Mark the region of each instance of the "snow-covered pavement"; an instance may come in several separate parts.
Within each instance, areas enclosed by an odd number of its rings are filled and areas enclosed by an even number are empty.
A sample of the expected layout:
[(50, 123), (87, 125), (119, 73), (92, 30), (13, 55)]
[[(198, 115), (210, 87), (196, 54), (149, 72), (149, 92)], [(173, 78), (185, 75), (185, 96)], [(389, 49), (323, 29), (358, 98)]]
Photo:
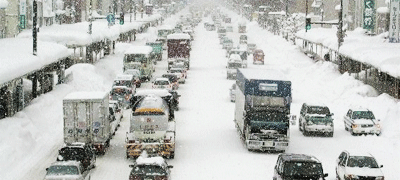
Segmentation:
[[(333, 138), (325, 137), (303, 137), (296, 124), (290, 128), (291, 139), (287, 153), (302, 153), (316, 156), (322, 163), (325, 173), (329, 174), (327, 180), (335, 180), (335, 162), (342, 150), (359, 150), (371, 152), (380, 164), (384, 164), (383, 171), (386, 179), (393, 180), (400, 177), (397, 171), (400, 164), (400, 127), (398, 123), (400, 115), (400, 102), (384, 94), (378, 95), (371, 87), (361, 83), (347, 74), (339, 74), (334, 65), (328, 62), (314, 62), (302, 53), (293, 45), (281, 38), (259, 28), (255, 23), (251, 22), (248, 26), (248, 36), (265, 54), (265, 65), (252, 65), (251, 55), (248, 61), (249, 69), (256, 69), (272, 68), (281, 70), (292, 82), (293, 101), (290, 113), (298, 115), (303, 102), (321, 102), (327, 105), (334, 114), (335, 132)], [(229, 89), (235, 80), (226, 80), (226, 65), (227, 59), (217, 37), (216, 31), (206, 31), (201, 23), (195, 29), (195, 40), (192, 44), (191, 64), (186, 83), (180, 85), (180, 110), (176, 112), (176, 159), (168, 160), (169, 164), (175, 166), (172, 170), (172, 179), (179, 180), (196, 179), (272, 179), (277, 154), (271, 154), (247, 151), (237, 133), (233, 122), (234, 104), (230, 102)], [(28, 157), (14, 158), (5, 146), (0, 146), (0, 153), (7, 152), (10, 158), (0, 154), (1, 162), (7, 162), (6, 171), (1, 170), (0, 179), (41, 179), (47, 166), (55, 159), (57, 148), (62, 145), (62, 98), (71, 91), (84, 90), (109, 90), (114, 76), (122, 71), (122, 52), (128, 45), (124, 43), (118, 43), (115, 55), (104, 58), (97, 65), (78, 65), (73, 67), (73, 80), (67, 84), (58, 86), (55, 90), (39, 97), (32, 104), (14, 117), (0, 121), (0, 139), (4, 140), (6, 128), (15, 128), (14, 135), (19, 138), (13, 140), (26, 142), (30, 139), (34, 142), (40, 142), (44, 139), (48, 140), (49, 145), (37, 147), (35, 143), (27, 144), (13, 143), (18, 145), (15, 151), (20, 151), (50, 154), (46, 160), (37, 160), (35, 154), (29, 153)], [(133, 161), (126, 159), (124, 141), (129, 122), (129, 109), (124, 114), (124, 118), (119, 129), (111, 142), (111, 146), (105, 155), (98, 157), (95, 168), (92, 172), (92, 180), (128, 179), (130, 169), (128, 165)], [(381, 136), (353, 136), (344, 130), (343, 117), (350, 106), (363, 106), (372, 110), (377, 118), (381, 120), (383, 131)], [(166, 60), (156, 64), (156, 76), (166, 72)], [(234, 38), (239, 36), (235, 27), (239, 17), (231, 12), (234, 33), (228, 34)], [(35, 167), (38, 172), (23, 173), (18, 172), (20, 168)], [(133, 44), (145, 43), (140, 39)], [(27, 166), (32, 162), (41, 162), (38, 164)]]

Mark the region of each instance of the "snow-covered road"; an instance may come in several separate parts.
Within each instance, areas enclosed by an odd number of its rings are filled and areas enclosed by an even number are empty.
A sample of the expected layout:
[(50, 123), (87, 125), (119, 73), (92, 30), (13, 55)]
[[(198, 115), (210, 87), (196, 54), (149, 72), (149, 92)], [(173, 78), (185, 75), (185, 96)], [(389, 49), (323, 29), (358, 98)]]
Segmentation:
[[(398, 171), (400, 164), (400, 129), (398, 122), (400, 115), (400, 102), (386, 95), (377, 95), (373, 89), (359, 82), (347, 74), (340, 75), (333, 64), (328, 62), (314, 62), (302, 53), (293, 45), (281, 38), (260, 28), (252, 21), (248, 26), (249, 41), (256, 43), (265, 53), (265, 65), (253, 65), (250, 55), (248, 69), (257, 69), (269, 68), (280, 69), (292, 82), (293, 101), (290, 113), (298, 115), (303, 102), (321, 102), (327, 105), (334, 114), (335, 132), (333, 138), (325, 137), (304, 137), (298, 129), (297, 125), (291, 127), (291, 139), (287, 153), (302, 153), (316, 156), (322, 162), (325, 172), (329, 174), (327, 180), (335, 180), (335, 162), (341, 151), (346, 149), (369, 151), (377, 158), (377, 162), (384, 165), (383, 171), (386, 179), (392, 180), (400, 178)], [(229, 89), (235, 80), (226, 80), (226, 65), (227, 59), (218, 39), (216, 31), (206, 31), (201, 23), (195, 29), (195, 40), (192, 44), (191, 59), (191, 65), (186, 83), (180, 85), (178, 92), (182, 95), (180, 99), (180, 110), (176, 112), (176, 152), (175, 159), (167, 160), (169, 164), (175, 166), (172, 170), (172, 179), (176, 180), (201, 179), (272, 179), (277, 154), (271, 154), (247, 151), (237, 133), (233, 122), (234, 110), (234, 104), (229, 101)], [(62, 121), (62, 109), (61, 100), (69, 91), (84, 90), (104, 90), (111, 87), (112, 81), (115, 75), (122, 72), (122, 53), (128, 44), (118, 42), (115, 55), (109, 56), (94, 65), (80, 65), (74, 69), (74, 79), (68, 84), (60, 86), (53, 91), (36, 99), (32, 105), (16, 115), (15, 120), (28, 119), (30, 123), (25, 124), (22, 128), (20, 136), (24, 138), (31, 126), (37, 123), (56, 126), (52, 129), (47, 128), (45, 132), (35, 134), (30, 138), (46, 138), (50, 139), (52, 144), (44, 147), (44, 153), (52, 152), (47, 160), (38, 160), (33, 156), (27, 158), (27, 162), (38, 162), (35, 172), (29, 173), (25, 176), (7, 174), (4, 179), (42, 179), (46, 168), (55, 158), (56, 150), (52, 148), (61, 146), (62, 136), (62, 122), (55, 121), (44, 123), (39, 119), (57, 118)], [(123, 179), (128, 179), (130, 169), (128, 165), (133, 161), (125, 159), (125, 134), (128, 130), (130, 110), (126, 110), (120, 127), (113, 139), (110, 147), (105, 155), (97, 158), (96, 167), (92, 172), (91, 177), (96, 180)], [(352, 136), (344, 128), (342, 118), (350, 106), (362, 106), (372, 110), (383, 125), (383, 132), (381, 136)], [(239, 16), (229, 12), (234, 28), (234, 32), (227, 35), (233, 38), (239, 38), (236, 27)], [(156, 76), (166, 72), (167, 65), (165, 59), (156, 65)], [(155, 29), (150, 29), (150, 33), (144, 35), (131, 44), (144, 45), (146, 37), (151, 36)], [(9, 159), (10, 173), (17, 173), (19, 167), (12, 167), (14, 159)], [(42, 108), (47, 108), (48, 112), (35, 112)], [(58, 138), (49, 138), (51, 134)], [(6, 147), (0, 147), (0, 152), (5, 151), (1, 149)], [(149, 87), (149, 83), (142, 88)]]

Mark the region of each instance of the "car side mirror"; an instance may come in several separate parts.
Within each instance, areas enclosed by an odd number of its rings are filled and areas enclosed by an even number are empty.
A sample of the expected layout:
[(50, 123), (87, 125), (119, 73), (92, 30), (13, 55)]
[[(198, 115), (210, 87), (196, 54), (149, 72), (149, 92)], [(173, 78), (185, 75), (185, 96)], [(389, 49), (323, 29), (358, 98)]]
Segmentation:
[(129, 167), (133, 168), (135, 166), (133, 165), (129, 165)]
[(383, 165), (380, 165), (380, 168), (383, 168)]
[(171, 165), (166, 166), (169, 168), (173, 168), (173, 166)]
[(326, 173), (325, 172), (324, 177), (328, 177), (328, 173)]
[(46, 170), (47, 172), (49, 168), (46, 168)]

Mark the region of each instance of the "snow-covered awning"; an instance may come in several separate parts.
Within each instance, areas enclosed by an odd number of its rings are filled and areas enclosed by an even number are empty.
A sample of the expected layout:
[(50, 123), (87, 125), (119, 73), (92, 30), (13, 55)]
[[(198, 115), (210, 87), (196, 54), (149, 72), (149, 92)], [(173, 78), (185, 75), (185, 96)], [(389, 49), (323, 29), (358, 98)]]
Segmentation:
[(8, 4), (9, 4), (7, 0), (0, 0), (0, 9), (4, 9), (7, 8)]
[[(354, 60), (374, 67), (396, 78), (400, 78), (400, 55), (399, 51), (400, 47), (400, 43), (388, 43), (387, 39), (384, 37), (387, 36), (387, 32), (383, 34), (375, 36), (369, 36), (365, 34), (363, 29), (358, 28), (355, 30), (346, 32), (347, 35), (344, 40), (343, 44), (340, 48), (340, 54), (344, 55)], [(322, 44), (330, 49), (337, 50), (337, 28), (313, 28), (306, 33), (304, 29), (296, 34), (297, 37), (308, 40), (314, 43), (318, 43)]]
[(70, 55), (66, 46), (50, 42), (38, 41), (37, 44), (37, 56), (33, 56), (33, 42), (32, 38), (6, 38), (4, 39), (0, 39), (0, 52), (1, 56), (0, 61), (1, 66), (0, 67), (1, 76), (0, 77), (0, 84), (2, 84), (32, 72), (40, 69), (47, 65), (53, 63)]

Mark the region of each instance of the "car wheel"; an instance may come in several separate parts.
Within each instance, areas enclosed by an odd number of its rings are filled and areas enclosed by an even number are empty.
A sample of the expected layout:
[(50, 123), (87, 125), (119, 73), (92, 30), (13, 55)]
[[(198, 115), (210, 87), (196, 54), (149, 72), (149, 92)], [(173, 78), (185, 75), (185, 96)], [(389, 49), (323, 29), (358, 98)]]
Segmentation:
[(344, 123), (345, 129), (346, 131), (350, 131), (349, 130), (346, 125), (346, 123)]
[(328, 133), (328, 137), (333, 137), (333, 132), (329, 132), (331, 133)]
[(355, 136), (356, 135), (353, 130), (354, 129), (350, 129), (350, 131), (351, 135)]
[(298, 124), (299, 130), (300, 131), (302, 131), (302, 128), (300, 118), (299, 120), (299, 124), (298, 122), (299, 126)]

